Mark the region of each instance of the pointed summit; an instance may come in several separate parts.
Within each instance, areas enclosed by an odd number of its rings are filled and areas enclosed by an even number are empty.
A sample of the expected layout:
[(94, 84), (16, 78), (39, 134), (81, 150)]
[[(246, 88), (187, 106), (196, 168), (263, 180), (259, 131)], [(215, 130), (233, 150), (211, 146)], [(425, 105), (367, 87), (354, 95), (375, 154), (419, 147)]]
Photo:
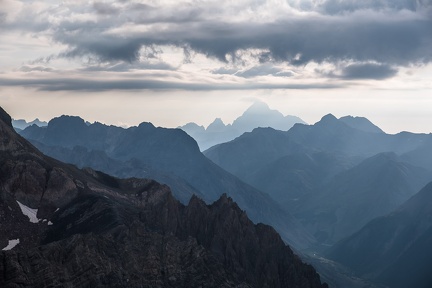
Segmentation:
[(4, 122), (4, 123), (10, 127), (12, 127), (12, 119), (10, 115), (1, 107), (0, 108), (0, 120)]
[(327, 123), (328, 122), (333, 122), (339, 120), (332, 114), (330, 113), (322, 117), (320, 121), (319, 122)]
[(366, 132), (380, 133), (384, 133), (384, 131), (374, 124), (371, 121), (364, 117), (363, 117), (344, 116), (344, 117), (339, 118), (339, 120), (352, 127)]
[(255, 101), (243, 114), (243, 115), (250, 114), (263, 114), (273, 111), (280, 113), (282, 115), (281, 113), (275, 110), (271, 110), (269, 106), (265, 102), (259, 101)]
[(192, 136), (199, 144), (201, 151), (203, 151), (215, 145), (232, 140), (246, 132), (250, 132), (256, 128), (262, 127), (265, 128), (270, 127), (277, 130), (287, 131), (296, 123), (306, 124), (303, 120), (298, 117), (289, 115), (285, 116), (280, 112), (272, 109), (265, 103), (261, 101), (256, 101), (239, 117), (231, 124), (225, 125), (220, 118), (216, 118), (207, 128), (204, 132), (191, 129), (188, 125), (180, 127)]
[(217, 118), (207, 127), (206, 131), (211, 132), (220, 132), (224, 130), (226, 126), (223, 122), (221, 118)]
[(232, 124), (233, 128), (243, 132), (251, 132), (254, 128), (263, 127), (271, 127), (278, 130), (287, 130), (291, 128), (295, 123), (305, 123), (300, 118), (292, 116), (285, 116), (279, 111), (270, 109), (266, 103), (259, 101), (257, 101), (244, 112), (243, 115), (236, 119)]

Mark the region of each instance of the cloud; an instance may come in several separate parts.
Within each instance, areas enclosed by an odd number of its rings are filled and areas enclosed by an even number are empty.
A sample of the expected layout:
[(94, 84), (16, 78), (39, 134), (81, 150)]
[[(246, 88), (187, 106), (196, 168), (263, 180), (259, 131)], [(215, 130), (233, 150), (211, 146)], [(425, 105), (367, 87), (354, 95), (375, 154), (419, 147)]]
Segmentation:
[(428, 0), (364, 0), (360, 1), (356, 0), (346, 0), (342, 1), (338, 0), (324, 0), (320, 1), (310, 0), (289, 0), (290, 4), (298, 9), (305, 11), (316, 11), (324, 14), (328, 14), (332, 15), (336, 14), (351, 13), (360, 10), (387, 10), (399, 11), (403, 10), (414, 11), (423, 11), (432, 6), (432, 3)]
[(107, 15), (118, 15), (118, 14), (120, 11), (120, 9), (108, 3), (100, 2), (95, 2), (94, 1), (93, 6), (95, 10), (98, 14)]
[(0, 86), (9, 86), (30, 87), (42, 91), (82, 91), (97, 92), (115, 90), (188, 90), (192, 91), (225, 90), (253, 90), (260, 89), (264, 90), (271, 89), (294, 89), (299, 90), (322, 89), (335, 89), (345, 87), (339, 84), (317, 83), (300, 84), (266, 83), (251, 82), (237, 83), (205, 83), (178, 81), (148, 80), (146, 79), (132, 79), (96, 80), (81, 78), (77, 79), (71, 78), (28, 78), (16, 79), (0, 78)]
[[(290, 77), (292, 73), (279, 70), (278, 65), (304, 67), (311, 63), (323, 64), (358, 63), (377, 63), (378, 66), (354, 66), (343, 71), (343, 79), (350, 79), (362, 69), (378, 75), (374, 79), (384, 79), (396, 74), (389, 67), (409, 66), (430, 63), (432, 59), (432, 31), (431, 2), (427, 0), (389, 0), (371, 1), (337, 0), (307, 1), (293, 0), (277, 3), (266, 1), (207, 1), (166, 1), (158, 6), (146, 3), (142, 4), (134, 1), (90, 2), (65, 2), (56, 8), (46, 5), (45, 9), (39, 8), (33, 18), (30, 10), (22, 8), (11, 27), (46, 37), (64, 49), (52, 54), (58, 57), (96, 64), (86, 69), (106, 69), (110, 71), (127, 71), (131, 69), (146, 69), (141, 59), (151, 57), (152, 53), (145, 54), (143, 47), (157, 48), (164, 46), (176, 47), (184, 51), (184, 63), (191, 64), (195, 55), (203, 55), (211, 61), (216, 60), (223, 63), (244, 65), (235, 75), (246, 78), (266, 75)], [(149, 69), (176, 69), (175, 65), (159, 63)], [(210, 70), (215, 74), (229, 74), (234, 71)], [(245, 62), (244, 57), (252, 57), (255, 62)], [(247, 53), (258, 50), (262, 52), (258, 53)]]
[(40, 66), (33, 66), (25, 65), (21, 67), (20, 67), (19, 71), (26, 72), (35, 72), (33, 71), (42, 72), (50, 72), (54, 71), (54, 69), (50, 67)]
[(98, 71), (121, 72), (129, 72), (135, 70), (175, 70), (176, 68), (167, 63), (161, 61), (157, 62), (141, 61), (142, 62), (128, 63), (123, 62), (111, 63), (105, 63), (93, 65), (90, 65), (82, 69), (82, 71), (94, 71), (94, 72)]
[[(69, 58), (82, 57), (87, 55), (103, 61), (121, 61), (131, 62), (138, 61), (141, 47), (152, 45), (170, 45), (188, 49), (206, 56), (227, 63), (239, 50), (258, 49), (267, 50), (265, 54), (257, 55), (257, 60), (264, 64), (270, 61), (283, 62), (299, 66), (314, 62), (318, 63), (350, 60), (364, 62), (368, 61), (396, 65), (409, 65), (419, 63), (429, 63), (432, 59), (432, 18), (424, 17), (413, 12), (380, 13), (369, 10), (336, 16), (318, 15), (314, 14), (303, 17), (290, 15), (284, 19), (279, 19), (269, 22), (244, 22), (212, 20), (204, 20), (187, 10), (176, 13), (176, 19), (160, 17), (160, 22), (149, 24), (140, 23), (141, 18), (128, 20), (137, 21), (125, 23), (125, 15), (119, 15), (120, 20), (93, 22), (62, 22), (52, 35), (55, 40), (70, 47), (61, 56)], [(163, 13), (159, 11), (149, 13)]]
[(369, 63), (364, 64), (353, 64), (346, 67), (342, 70), (341, 78), (346, 79), (368, 79), (381, 80), (393, 77), (397, 74), (398, 70), (388, 65)]
[(290, 71), (285, 71), (282, 69), (278, 67), (268, 64), (263, 65), (255, 66), (246, 70), (238, 72), (234, 75), (245, 78), (252, 78), (258, 76), (269, 76), (269, 75), (277, 77), (289, 77), (294, 76), (294, 73)]

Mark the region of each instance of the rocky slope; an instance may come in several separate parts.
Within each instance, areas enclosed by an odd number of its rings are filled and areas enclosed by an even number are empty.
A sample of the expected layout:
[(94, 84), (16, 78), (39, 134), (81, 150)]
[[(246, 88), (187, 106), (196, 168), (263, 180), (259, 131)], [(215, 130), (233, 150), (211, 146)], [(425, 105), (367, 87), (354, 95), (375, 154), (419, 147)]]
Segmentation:
[(0, 287), (312, 287), (327, 287), (320, 283), (319, 276), (311, 266), (303, 264), (272, 228), (262, 224), (254, 225), (242, 210), (225, 194), (210, 206), (194, 196), (187, 207), (172, 197), (169, 188), (154, 181), (134, 178), (122, 180), (90, 169), (81, 170), (45, 156), (13, 131), (9, 117), (0, 107), (0, 158), (1, 162), (0, 185), (0, 243), (4, 250), (0, 252)]

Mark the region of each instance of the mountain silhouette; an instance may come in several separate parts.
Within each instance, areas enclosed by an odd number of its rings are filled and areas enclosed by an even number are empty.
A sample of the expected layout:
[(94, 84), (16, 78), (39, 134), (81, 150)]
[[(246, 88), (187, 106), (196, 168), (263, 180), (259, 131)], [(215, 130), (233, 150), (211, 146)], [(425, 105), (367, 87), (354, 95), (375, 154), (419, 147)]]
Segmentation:
[[(245, 210), (253, 221), (266, 223), (274, 226), (284, 239), (298, 249), (303, 249), (313, 244), (315, 240), (299, 226), (293, 217), (266, 194), (248, 185), (222, 169), (207, 158), (201, 153), (195, 140), (180, 129), (170, 129), (155, 127), (150, 123), (142, 123), (138, 126), (125, 129), (118, 127), (105, 125), (98, 123), (87, 125), (84, 120), (78, 117), (62, 116), (51, 120), (47, 127), (41, 127), (31, 126), (21, 132), (24, 137), (33, 141), (49, 155), (64, 160), (71, 159), (73, 163), (100, 169), (100, 159), (92, 162), (90, 157), (86, 158), (81, 157), (75, 159), (83, 159), (87, 162), (77, 163), (73, 157), (61, 156), (62, 151), (70, 155), (70, 150), (77, 146), (83, 147), (91, 153), (105, 153), (108, 158), (122, 163), (122, 169), (103, 169), (104, 172), (124, 177), (149, 176), (163, 183), (172, 185), (174, 195), (186, 203), (195, 189), (209, 203), (218, 199), (225, 192), (236, 201), (241, 208)], [(140, 174), (139, 170), (149, 171), (149, 174)], [(127, 168), (135, 165), (132, 170)], [(63, 150), (58, 147), (69, 149)]]
[[(431, 179), (430, 172), (413, 161), (398, 156), (419, 149), (431, 141), (431, 135), (404, 132), (393, 135), (371, 129), (375, 126), (363, 118), (339, 118), (329, 114), (313, 125), (295, 124), (289, 131), (281, 131), (270, 128), (258, 128), (227, 143), (222, 143), (203, 152), (211, 160), (247, 183), (265, 192), (301, 220), (304, 226), (323, 244), (330, 245), (354, 232), (375, 217), (388, 213), (404, 202)], [(349, 125), (345, 122), (350, 119)]]
[(48, 123), (44, 121), (40, 121), (37, 117), (36, 119), (30, 122), (25, 121), (27, 120), (21, 119), (12, 119), (12, 126), (16, 129), (23, 130), (29, 126), (36, 125), (40, 127), (47, 126)]
[(289, 129), (296, 123), (306, 123), (296, 116), (284, 115), (278, 111), (270, 109), (266, 103), (257, 101), (246, 110), (241, 116), (234, 120), (232, 124), (225, 125), (221, 119), (217, 118), (206, 128), (205, 128), (194, 123), (189, 123), (183, 126), (179, 127), (185, 131), (196, 140), (201, 150), (203, 151), (217, 144), (227, 142), (232, 140), (246, 132), (250, 132), (254, 129), (260, 127), (272, 127), (272, 128), (285, 131)]
[(330, 245), (350, 235), (362, 227), (373, 218), (384, 215), (392, 211), (411, 197), (422, 187), (432, 179), (432, 175), (425, 169), (413, 166), (400, 160), (395, 153), (381, 153), (367, 159), (355, 166), (334, 176), (332, 180), (309, 193), (300, 198), (295, 214), (317, 239), (321, 242)]

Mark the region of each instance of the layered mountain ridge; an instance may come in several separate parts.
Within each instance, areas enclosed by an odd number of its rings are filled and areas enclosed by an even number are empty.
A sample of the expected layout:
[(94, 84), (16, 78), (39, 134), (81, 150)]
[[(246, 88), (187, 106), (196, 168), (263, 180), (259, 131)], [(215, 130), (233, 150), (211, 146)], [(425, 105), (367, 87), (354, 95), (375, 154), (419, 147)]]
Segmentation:
[[(390, 212), (407, 200), (432, 179), (432, 173), (427, 162), (429, 153), (421, 153), (430, 150), (427, 144), (431, 143), (432, 135), (403, 132), (395, 135), (386, 134), (367, 119), (360, 117), (343, 117), (339, 119), (329, 113), (313, 125), (295, 124), (289, 131), (281, 131), (269, 128), (258, 128), (229, 142), (217, 145), (203, 152), (207, 157), (220, 166), (249, 184), (267, 193), (300, 220), (305, 228), (314, 235), (318, 242), (324, 245), (323, 249), (350, 235), (374, 218)], [(424, 161), (417, 161), (424, 154)]]
[(298, 249), (304, 249), (314, 244), (314, 237), (304, 231), (293, 217), (266, 194), (241, 181), (236, 177), (225, 171), (208, 159), (200, 152), (194, 139), (181, 130), (155, 127), (150, 123), (143, 123), (136, 127), (132, 127), (127, 129), (95, 123), (87, 125), (82, 118), (71, 116), (61, 116), (51, 120), (47, 127), (32, 126), (19, 133), (32, 142), (46, 154), (71, 163), (94, 168), (118, 177), (134, 177), (151, 178), (170, 186), (175, 196), (185, 205), (193, 194), (198, 194), (208, 203), (216, 200), (224, 193), (232, 197), (241, 208), (245, 210), (253, 221), (272, 225), (281, 235), (283, 239)]
[(336, 244), (330, 251), (328, 256), (352, 269), (361, 276), (380, 282), (393, 288), (410, 287), (426, 288), (432, 286), (432, 277), (430, 273), (430, 268), (432, 264), (432, 218), (432, 183), (428, 183), (423, 189), (394, 211), (384, 216), (372, 220), (356, 233)]
[(38, 287), (248, 287), (328, 287), (320, 283), (319, 276), (311, 266), (303, 264), (272, 228), (262, 224), (254, 225), (242, 210), (226, 194), (209, 206), (194, 196), (186, 206), (177, 201), (172, 195), (168, 187), (151, 180), (134, 178), (119, 179), (91, 169), (81, 170), (43, 155), (29, 143), (14, 132), (8, 114), (0, 108), (0, 154), (2, 165), (0, 199), (0, 242), (4, 251), (0, 252), (0, 287), (30, 286)]

